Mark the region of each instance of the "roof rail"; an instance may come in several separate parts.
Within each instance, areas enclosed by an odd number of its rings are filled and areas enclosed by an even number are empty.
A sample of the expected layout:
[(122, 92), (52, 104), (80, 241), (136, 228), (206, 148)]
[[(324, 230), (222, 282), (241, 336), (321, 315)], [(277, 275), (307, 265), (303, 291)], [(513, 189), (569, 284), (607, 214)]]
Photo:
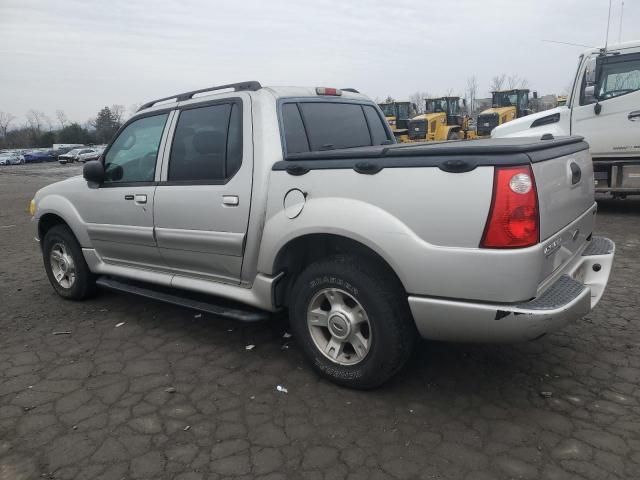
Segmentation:
[(342, 92), (343, 91), (354, 93), (360, 93), (359, 91), (354, 88), (341, 88)]
[(232, 88), (236, 91), (256, 91), (262, 88), (261, 84), (256, 81), (245, 81), (247, 82), (242, 82), (224, 85), (215, 86), (177, 94), (151, 101), (144, 104), (138, 109), (138, 112), (151, 107), (158, 103), (165, 101), (174, 99), (178, 102), (191, 99), (194, 95), (206, 92)]

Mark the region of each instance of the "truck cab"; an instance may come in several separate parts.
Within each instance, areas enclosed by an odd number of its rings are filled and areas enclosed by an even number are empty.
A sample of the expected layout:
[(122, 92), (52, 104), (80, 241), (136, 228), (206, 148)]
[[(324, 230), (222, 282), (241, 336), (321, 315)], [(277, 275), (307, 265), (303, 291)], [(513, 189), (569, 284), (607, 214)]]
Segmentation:
[(409, 102), (388, 102), (386, 103), (378, 104), (391, 128), (397, 140), (401, 142), (406, 142), (409, 140), (408, 131), (410, 119), (416, 114), (416, 104)]
[(475, 137), (474, 132), (469, 131), (469, 116), (462, 113), (462, 107), (466, 106), (466, 101), (456, 96), (441, 97), (425, 99), (425, 112), (412, 118), (409, 124), (409, 139), (412, 141), (433, 141), (456, 140), (464, 138), (471, 138)]
[(487, 109), (480, 113), (477, 120), (477, 132), (478, 136), (489, 136), (492, 130), (496, 127), (504, 124), (518, 118), (524, 117), (530, 113), (529, 106), (529, 89), (510, 89), (512, 90), (496, 91), (492, 91), (492, 108)]
[(566, 105), (525, 117), (497, 127), (492, 131), (492, 137), (500, 138), (507, 137), (532, 136), (538, 137), (545, 133), (555, 135), (582, 135), (589, 144), (594, 164), (596, 191), (602, 193), (609, 192), (617, 196), (623, 197), (628, 194), (640, 194), (640, 40), (610, 46), (602, 49), (590, 49), (581, 54), (571, 90)]

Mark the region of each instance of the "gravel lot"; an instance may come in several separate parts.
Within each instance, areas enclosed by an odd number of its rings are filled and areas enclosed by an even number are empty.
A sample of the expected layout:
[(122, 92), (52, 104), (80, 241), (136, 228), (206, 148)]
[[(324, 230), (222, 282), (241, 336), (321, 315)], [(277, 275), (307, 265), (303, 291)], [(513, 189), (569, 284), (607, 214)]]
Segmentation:
[[(43, 478), (70, 479), (194, 479), (250, 478), (367, 479), (389, 478), (452, 479), (631, 479), (640, 477), (640, 328), (638, 324), (640, 291), (640, 200), (601, 200), (597, 231), (617, 242), (617, 256), (609, 288), (595, 312), (567, 329), (533, 343), (505, 346), (476, 346), (422, 342), (407, 368), (391, 383), (373, 392), (351, 392), (320, 380), (304, 363), (293, 339), (282, 338), (287, 326), (281, 320), (248, 327), (128, 295), (104, 292), (88, 302), (74, 303), (59, 299), (48, 284), (26, 206), (38, 187), (80, 172), (80, 166), (45, 165), (0, 167), (0, 332), (0, 480)], [(289, 393), (275, 390), (281, 384)]]

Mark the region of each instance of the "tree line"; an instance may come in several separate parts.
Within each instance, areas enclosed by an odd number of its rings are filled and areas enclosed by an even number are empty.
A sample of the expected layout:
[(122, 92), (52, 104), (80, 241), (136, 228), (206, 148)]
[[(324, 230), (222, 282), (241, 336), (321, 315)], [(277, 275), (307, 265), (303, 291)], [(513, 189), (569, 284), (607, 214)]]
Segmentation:
[[(25, 122), (21, 125), (16, 125), (16, 117), (8, 112), (0, 111), (0, 148), (27, 148), (50, 147), (55, 143), (86, 144), (101, 144), (108, 143), (125, 120), (125, 108), (121, 105), (114, 105), (110, 107), (106, 106), (99, 111), (95, 117), (89, 120), (84, 124), (69, 121), (63, 110), (57, 110), (55, 114), (55, 121), (42, 111), (32, 109), (27, 112)], [(138, 106), (131, 106), (130, 113), (136, 110)]]

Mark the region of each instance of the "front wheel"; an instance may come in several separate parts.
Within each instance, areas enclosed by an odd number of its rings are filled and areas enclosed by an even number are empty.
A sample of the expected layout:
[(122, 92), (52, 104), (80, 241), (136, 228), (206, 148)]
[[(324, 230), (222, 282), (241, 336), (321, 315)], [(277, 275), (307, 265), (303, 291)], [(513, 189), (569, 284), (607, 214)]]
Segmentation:
[(78, 300), (84, 299), (94, 293), (96, 287), (95, 282), (95, 277), (90, 271), (83, 256), (81, 248), (71, 230), (65, 225), (56, 225), (49, 230), (44, 237), (42, 250), (45, 269), (49, 280), (55, 291), (62, 297), (67, 299)]
[(450, 131), (448, 135), (447, 140), (458, 140), (460, 139), (459, 135), (457, 131)]
[(363, 259), (340, 255), (321, 260), (312, 264), (303, 271), (296, 281), (291, 294), (290, 317), (291, 327), (307, 358), (319, 374), (337, 384), (352, 388), (365, 389), (377, 387), (393, 376), (406, 362), (410, 355), (416, 335), (406, 300), (406, 296), (398, 282), (376, 266)]

